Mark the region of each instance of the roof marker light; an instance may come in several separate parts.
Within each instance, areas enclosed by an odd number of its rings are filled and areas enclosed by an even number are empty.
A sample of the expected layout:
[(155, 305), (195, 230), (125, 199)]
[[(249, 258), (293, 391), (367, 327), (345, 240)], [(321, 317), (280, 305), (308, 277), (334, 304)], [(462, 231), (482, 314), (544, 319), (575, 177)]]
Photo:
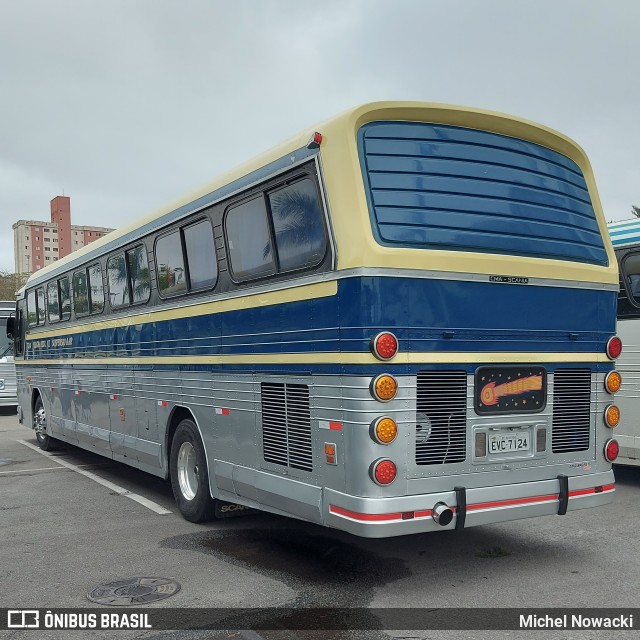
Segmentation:
[(323, 138), (322, 134), (318, 132), (314, 132), (310, 138), (307, 144), (307, 149), (314, 149), (319, 148)]

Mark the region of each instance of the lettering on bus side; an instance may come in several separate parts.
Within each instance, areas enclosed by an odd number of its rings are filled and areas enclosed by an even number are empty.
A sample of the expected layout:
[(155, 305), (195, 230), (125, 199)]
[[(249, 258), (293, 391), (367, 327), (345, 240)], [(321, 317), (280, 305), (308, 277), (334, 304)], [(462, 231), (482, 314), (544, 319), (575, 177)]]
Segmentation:
[(510, 276), (500, 275), (489, 275), (489, 281), (498, 283), (517, 284), (529, 284), (529, 278), (525, 277)]

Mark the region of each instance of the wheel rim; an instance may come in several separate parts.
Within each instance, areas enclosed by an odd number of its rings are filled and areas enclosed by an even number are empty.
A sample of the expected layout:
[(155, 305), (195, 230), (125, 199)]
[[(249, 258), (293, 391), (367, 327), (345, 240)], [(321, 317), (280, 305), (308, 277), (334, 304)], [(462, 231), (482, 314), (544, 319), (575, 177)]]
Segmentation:
[(199, 471), (196, 456), (196, 452), (193, 446), (190, 442), (183, 442), (179, 449), (177, 461), (178, 482), (182, 495), (189, 501), (194, 499), (198, 490), (198, 475)]
[(33, 423), (36, 436), (40, 441), (46, 437), (46, 414), (43, 406), (41, 406), (36, 412), (33, 419)]

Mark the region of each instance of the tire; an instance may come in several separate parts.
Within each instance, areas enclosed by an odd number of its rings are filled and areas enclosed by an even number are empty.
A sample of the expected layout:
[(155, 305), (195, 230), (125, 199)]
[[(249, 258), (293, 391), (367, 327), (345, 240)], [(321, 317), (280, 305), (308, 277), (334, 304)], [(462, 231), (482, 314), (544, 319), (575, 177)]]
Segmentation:
[(172, 489), (177, 506), (185, 519), (195, 523), (203, 523), (215, 519), (215, 501), (210, 495), (208, 471), (204, 448), (195, 423), (190, 419), (184, 419), (179, 423), (172, 440), (170, 456), (170, 474)]
[(41, 449), (45, 451), (51, 451), (56, 449), (58, 445), (58, 441), (46, 433), (48, 424), (48, 420), (42, 399), (38, 396), (34, 405), (33, 422), (33, 426), (38, 444)]

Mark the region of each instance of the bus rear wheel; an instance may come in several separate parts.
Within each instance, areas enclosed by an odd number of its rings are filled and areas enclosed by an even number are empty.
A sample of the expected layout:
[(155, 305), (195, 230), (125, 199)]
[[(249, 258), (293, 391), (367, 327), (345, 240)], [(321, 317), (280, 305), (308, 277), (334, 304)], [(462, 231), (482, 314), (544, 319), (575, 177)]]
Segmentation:
[(208, 471), (204, 448), (195, 423), (190, 419), (184, 419), (178, 425), (171, 444), (170, 461), (170, 474), (172, 488), (175, 500), (181, 513), (186, 520), (196, 523), (203, 523), (215, 519), (215, 500), (211, 498), (210, 493)]
[(51, 451), (57, 449), (57, 441), (49, 435), (47, 433), (47, 417), (42, 398), (38, 396), (34, 405), (33, 422), (33, 426), (38, 444), (41, 449), (45, 451)]

